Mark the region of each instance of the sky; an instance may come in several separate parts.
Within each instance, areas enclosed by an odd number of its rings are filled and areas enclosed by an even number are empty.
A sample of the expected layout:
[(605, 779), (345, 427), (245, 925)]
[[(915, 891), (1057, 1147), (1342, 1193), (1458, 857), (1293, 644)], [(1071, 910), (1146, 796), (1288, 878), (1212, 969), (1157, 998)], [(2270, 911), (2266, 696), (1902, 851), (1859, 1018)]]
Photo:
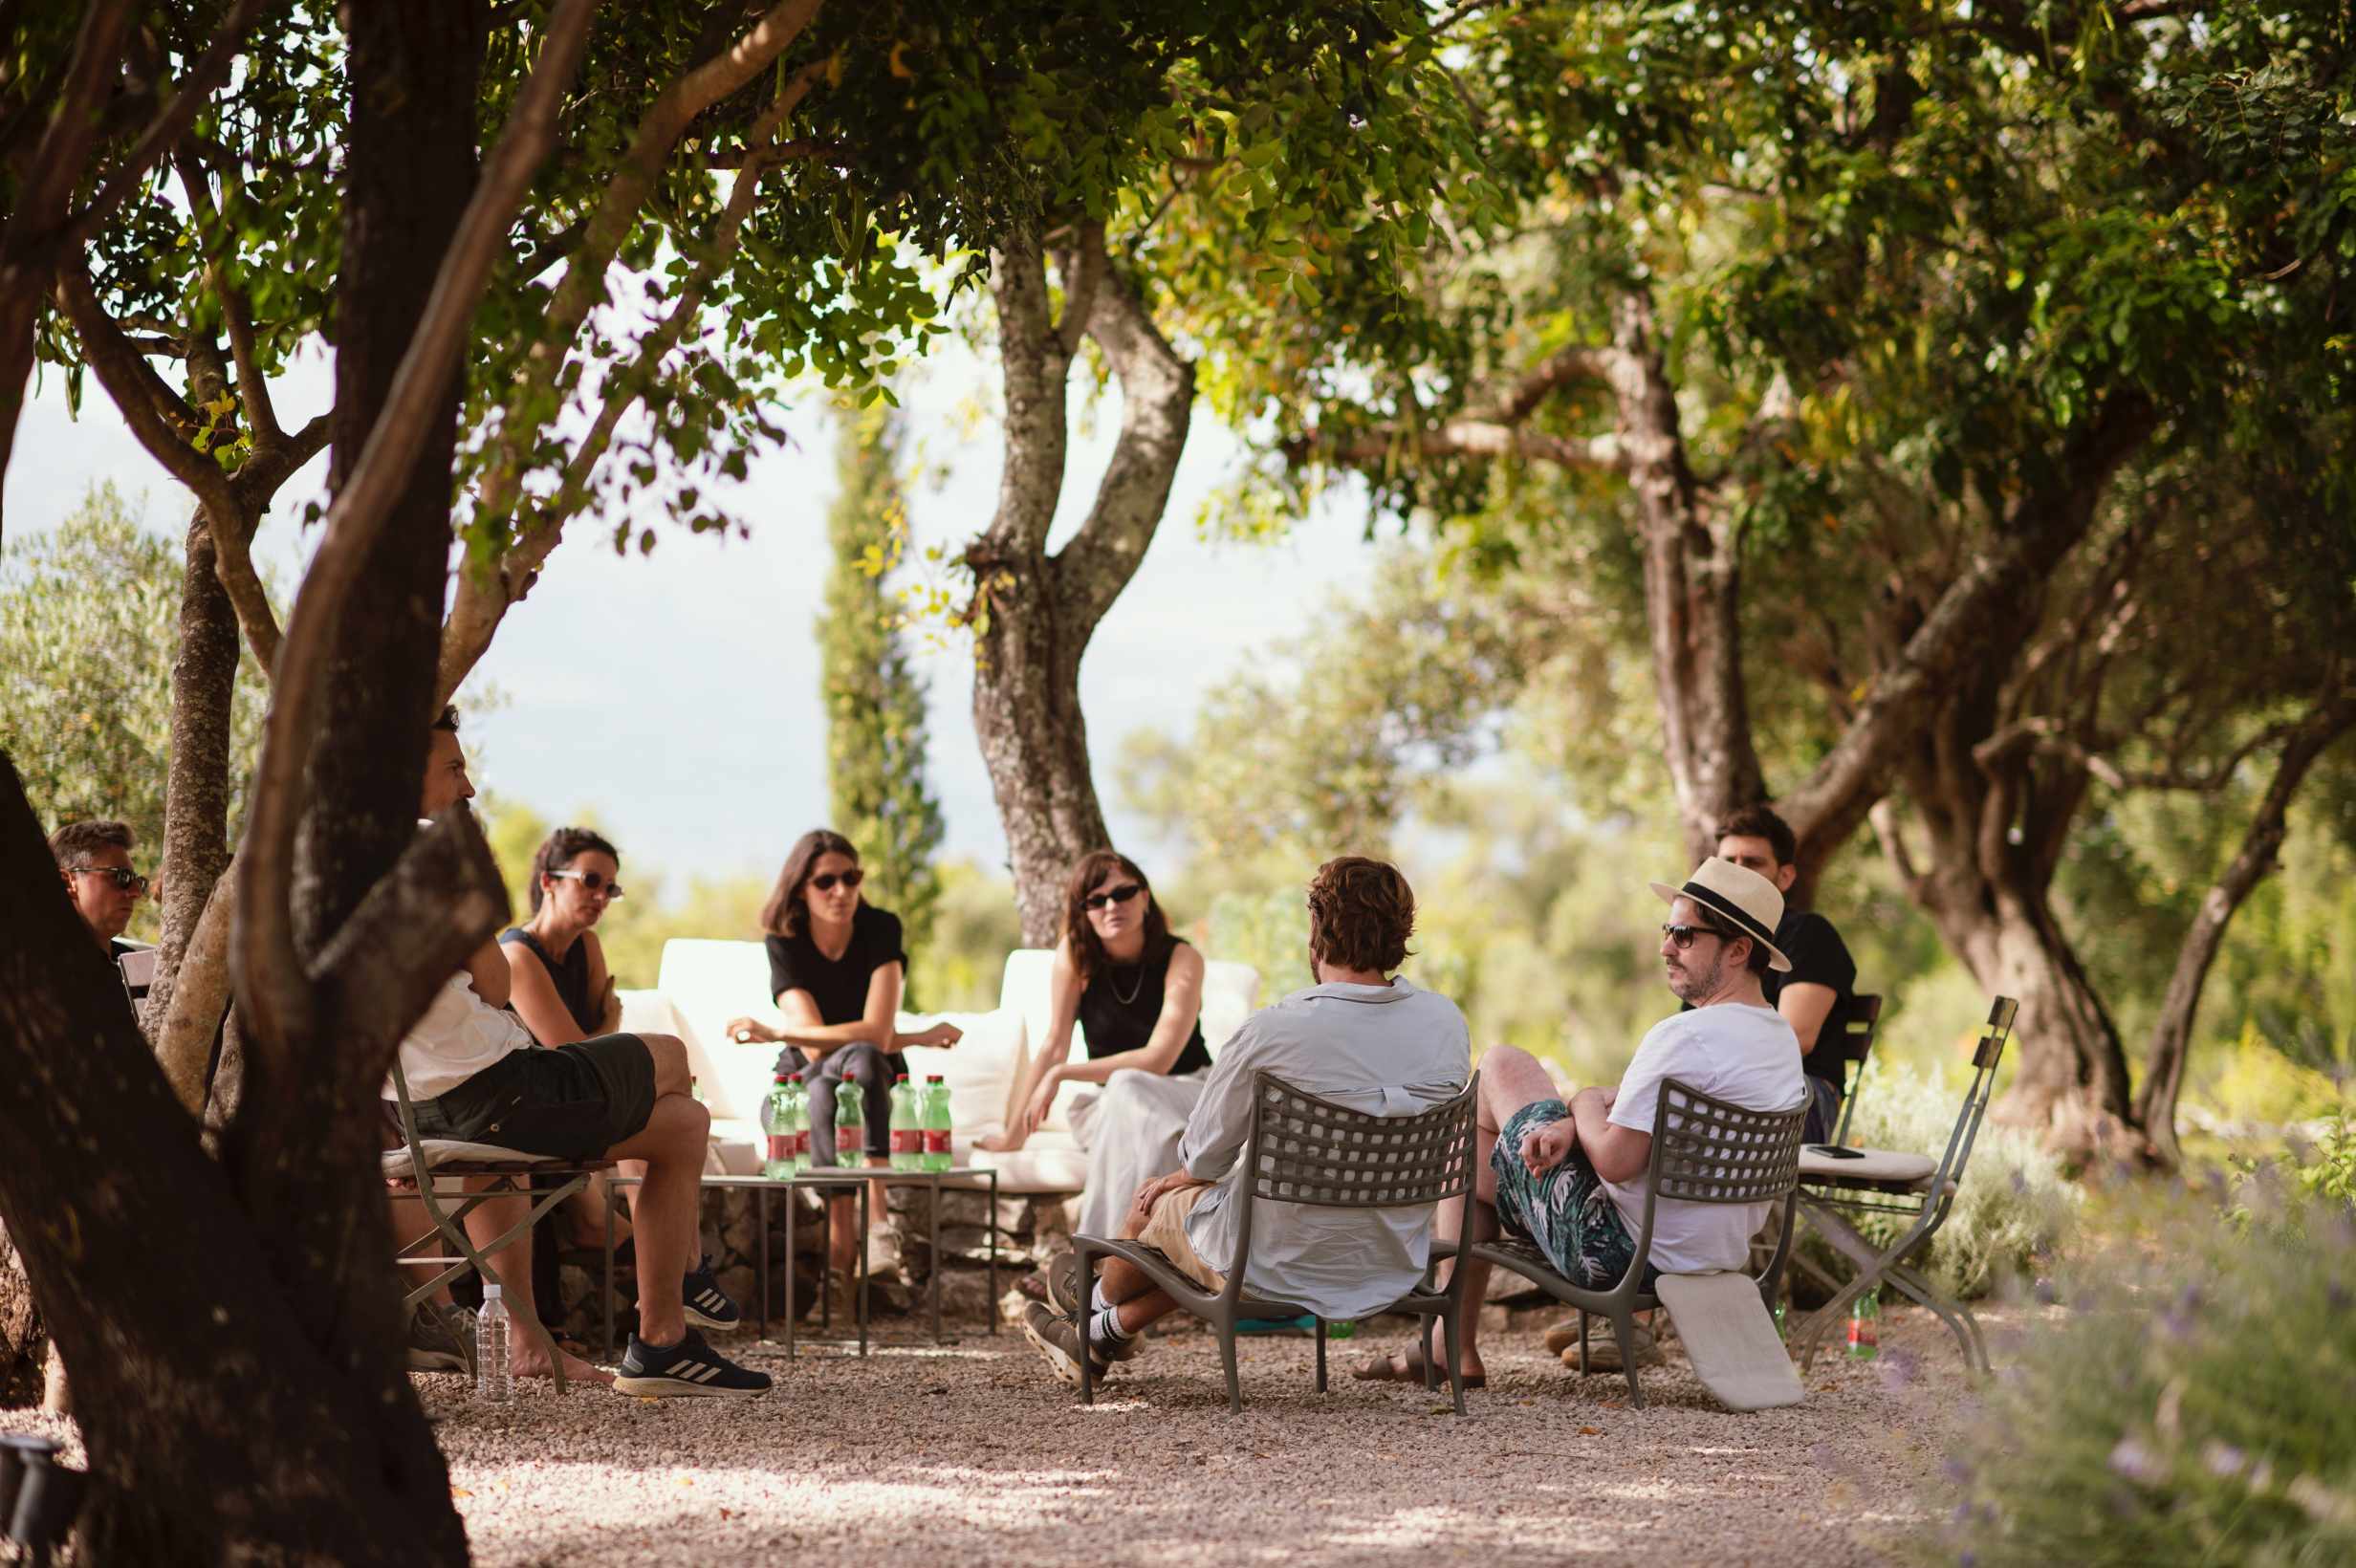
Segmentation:
[[(651, 556), (616, 556), (610, 518), (578, 517), (527, 600), (513, 610), (463, 695), (494, 687), (498, 701), (467, 720), (476, 785), (558, 822), (592, 812), (632, 865), (675, 879), (771, 875), (795, 837), (826, 821), (825, 751), (816, 628), (829, 559), (824, 516), (835, 493), (834, 431), (824, 393), (814, 391), (777, 412), (793, 444), (756, 456), (736, 503), (750, 536), (723, 538), (666, 531)], [(1098, 629), (1082, 664), (1081, 690), (1098, 786), (1117, 843), (1147, 843), (1144, 822), (1123, 809), (1112, 773), (1124, 737), (1144, 728), (1188, 733), (1204, 694), (1228, 674), (1260, 664), (1328, 598), (1363, 588), (1375, 566), (1363, 502), (1334, 491), (1282, 539), (1268, 543), (1207, 539), (1194, 527), (1197, 509), (1238, 460), (1239, 444), (1199, 408), (1165, 520), (1138, 574)], [(4, 485), (9, 533), (54, 527), (95, 483), (111, 480), (155, 529), (178, 539), (189, 509), (185, 492), (148, 456), (95, 384), (75, 420), (52, 368), (26, 405)], [(928, 544), (959, 545), (989, 523), (1001, 466), (995, 423), (970, 417), (987, 399), (988, 367), (953, 338), (900, 385), (910, 448), (929, 476), (908, 491), (913, 563)], [(945, 854), (1001, 867), (1005, 843), (971, 723), (971, 652), (962, 641), (932, 647), (918, 640), (914, 664), (929, 685), (931, 782), (945, 813)], [(1072, 456), (1055, 544), (1079, 524), (1118, 428), (1117, 394), (1086, 418), (1075, 381)], [(289, 597), (312, 540), (297, 526), (303, 504), (323, 494), (324, 455), (282, 490), (255, 550)], [(328, 404), (330, 369), (322, 356), (295, 366), (273, 387), (282, 423), (291, 428)]]

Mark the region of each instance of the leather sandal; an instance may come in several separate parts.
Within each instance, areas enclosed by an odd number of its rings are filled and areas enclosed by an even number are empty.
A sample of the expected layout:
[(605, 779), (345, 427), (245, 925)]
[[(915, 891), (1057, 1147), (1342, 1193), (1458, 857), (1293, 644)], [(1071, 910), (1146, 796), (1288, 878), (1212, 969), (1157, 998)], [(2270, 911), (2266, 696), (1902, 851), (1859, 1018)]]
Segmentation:
[[(1419, 1344), (1402, 1352), (1388, 1353), (1362, 1362), (1350, 1371), (1354, 1380), (1383, 1383), (1403, 1383), (1422, 1386), (1425, 1381), (1424, 1347)], [(1487, 1382), (1485, 1372), (1465, 1377), (1462, 1386), (1468, 1391), (1485, 1388)], [(1450, 1386), (1451, 1377), (1445, 1368), (1437, 1369), (1436, 1386), (1443, 1388)]]

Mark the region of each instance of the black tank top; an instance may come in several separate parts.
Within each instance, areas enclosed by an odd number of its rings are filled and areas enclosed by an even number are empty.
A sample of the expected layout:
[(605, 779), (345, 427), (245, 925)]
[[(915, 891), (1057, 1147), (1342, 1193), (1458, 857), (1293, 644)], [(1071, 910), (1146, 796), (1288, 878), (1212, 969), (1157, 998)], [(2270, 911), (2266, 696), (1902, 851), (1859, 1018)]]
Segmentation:
[[(1129, 967), (1108, 965), (1092, 976), (1080, 996), (1078, 1016), (1083, 1030), (1089, 1057), (1097, 1058), (1146, 1046), (1161, 1013), (1170, 956), (1184, 939), (1172, 938), (1160, 954)], [(1208, 1070), (1211, 1065), (1198, 1016), (1187, 1041), (1168, 1072), (1169, 1077)]]
[(584, 1035), (595, 1035), (602, 1021), (601, 1013), (589, 993), (591, 977), (585, 938), (575, 940), (561, 963), (552, 959), (544, 944), (528, 930), (518, 926), (501, 933), (500, 944), (520, 944), (534, 953), (547, 971), (556, 991)]

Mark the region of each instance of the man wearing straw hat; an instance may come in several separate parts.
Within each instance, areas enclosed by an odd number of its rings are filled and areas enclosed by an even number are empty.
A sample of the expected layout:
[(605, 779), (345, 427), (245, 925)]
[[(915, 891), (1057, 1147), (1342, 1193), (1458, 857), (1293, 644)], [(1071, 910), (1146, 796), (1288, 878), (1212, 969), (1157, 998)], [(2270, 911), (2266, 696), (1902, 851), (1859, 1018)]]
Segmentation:
[[(1806, 1094), (1798, 1041), (1791, 1026), (1765, 999), (1760, 977), (1790, 967), (1772, 940), (1784, 902), (1774, 882), (1712, 856), (1683, 885), (1648, 884), (1669, 906), (1659, 950), (1669, 989), (1687, 1006), (1648, 1030), (1618, 1086), (1582, 1088), (1565, 1102), (1538, 1060), (1513, 1047), (1492, 1047), (1479, 1060), (1481, 1167), (1476, 1240), (1494, 1235), (1496, 1219), (1533, 1240), (1563, 1276), (1589, 1288), (1607, 1288), (1625, 1274), (1642, 1221), (1655, 1114), (1662, 1080), (1675, 1078), (1702, 1093), (1759, 1111), (1789, 1110)], [(1647, 1274), (1740, 1269), (1772, 1205), (1701, 1205), (1664, 1200), (1658, 1206)], [(1423, 1377), (1419, 1351), (1361, 1366), (1357, 1376), (1384, 1380)], [(1462, 1363), (1468, 1388), (1486, 1382), (1476, 1347), (1476, 1318), (1464, 1322)], [(1489, 1266), (1469, 1261), (1472, 1298), (1481, 1299)], [(1439, 1233), (1449, 1235), (1456, 1210), (1442, 1205)]]

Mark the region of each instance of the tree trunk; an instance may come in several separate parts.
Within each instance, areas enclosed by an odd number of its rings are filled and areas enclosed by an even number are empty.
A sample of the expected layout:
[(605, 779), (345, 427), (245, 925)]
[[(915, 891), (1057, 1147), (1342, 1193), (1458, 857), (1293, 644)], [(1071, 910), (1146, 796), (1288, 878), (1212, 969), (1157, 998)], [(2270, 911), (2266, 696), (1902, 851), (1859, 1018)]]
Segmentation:
[(0, 1410), (36, 1405), (41, 1402), (49, 1337), (33, 1296), (31, 1279), (4, 1223), (0, 1225)]
[(1686, 453), (1674, 388), (1666, 370), (1649, 294), (1633, 289), (1614, 302), (1614, 353), (1603, 371), (1615, 398), (1618, 436), (1644, 550), (1644, 579), (1655, 679), (1669, 773), (1690, 853), (1696, 861), (1712, 851), (1716, 824), (1734, 810), (1766, 798), (1763, 773), (1752, 731), (1741, 663), (1738, 549), (1722, 523), (1706, 516)]
[[(1025, 943), (1051, 947), (1061, 932), (1063, 882), (1077, 858), (1110, 842), (1092, 775), (1079, 686), (1080, 661), (1095, 628), (1137, 570), (1161, 519), (1190, 422), (1194, 371), (1169, 349), (1132, 284), (1111, 271), (1100, 229), (1090, 229), (1062, 269), (1070, 295), (1061, 324), (1048, 319), (1044, 256), (1035, 245), (1014, 241), (993, 259), (1007, 411), (1006, 458), (997, 514), (966, 556), (976, 577), (974, 723), (1008, 841)], [(1066, 547), (1050, 556), (1045, 540), (1066, 477), (1065, 377), (1082, 330), (1102, 348), (1122, 387), (1121, 433), (1086, 520)]]
[[(277, 1274), (219, 1167), (199, 1149), (195, 1125), (167, 1089), (118, 984), (61, 894), (41, 834), (11, 769), (0, 773), (0, 1213), (23, 1252), (42, 1311), (71, 1374), (96, 1486), (80, 1515), (84, 1562), (463, 1562), (466, 1542), (449, 1502), (447, 1474), (404, 1379), (355, 1379), (290, 1310), (314, 1282)], [(373, 1229), (389, 1302), (389, 1243), (381, 1215)], [(393, 1362), (388, 1304), (378, 1357)]]
[[(156, 980), (147, 999), (142, 1024), (159, 1044), (185, 957), (205, 908), (229, 861), (231, 710), (241, 645), (234, 608), (219, 578), (208, 519), (199, 511), (189, 525), (173, 677), (164, 860), (163, 934)], [(219, 999), (227, 998), (226, 973), (216, 969), (208, 979)], [(208, 1010), (217, 1021), (219, 1001)]]
[(2286, 834), (2288, 806), (2311, 767), (2356, 721), (2356, 701), (2344, 697), (2319, 705), (2285, 741), (2273, 778), (2247, 829), (2239, 851), (2206, 894), (2182, 943), (2148, 1049), (2146, 1075), (2137, 1103), (2138, 1116), (2161, 1156), (2172, 1164), (2181, 1160), (2174, 1121), (2198, 1007), (2208, 975), (2231, 920), (2257, 886), (2273, 870)]

